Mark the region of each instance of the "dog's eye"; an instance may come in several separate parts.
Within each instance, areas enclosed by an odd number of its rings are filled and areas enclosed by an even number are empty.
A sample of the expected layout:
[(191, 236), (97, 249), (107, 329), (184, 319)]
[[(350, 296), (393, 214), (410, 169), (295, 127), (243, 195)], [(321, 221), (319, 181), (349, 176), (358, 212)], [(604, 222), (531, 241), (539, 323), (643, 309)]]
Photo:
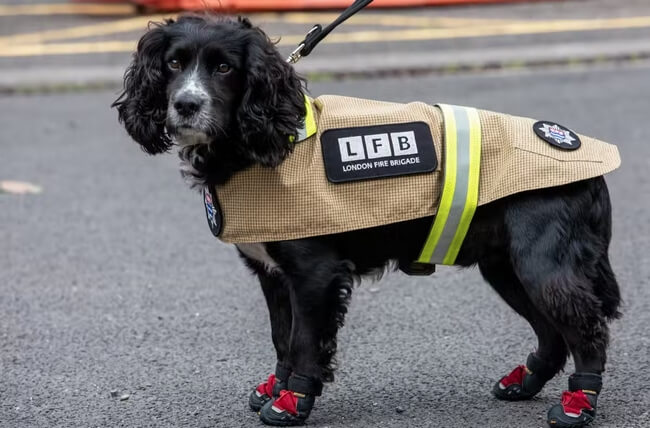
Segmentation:
[(223, 63), (217, 67), (217, 72), (222, 73), (226, 73), (230, 71), (231, 69), (230, 65)]
[(172, 70), (177, 71), (181, 69), (181, 65), (179, 61), (176, 59), (172, 59), (168, 61), (168, 67)]

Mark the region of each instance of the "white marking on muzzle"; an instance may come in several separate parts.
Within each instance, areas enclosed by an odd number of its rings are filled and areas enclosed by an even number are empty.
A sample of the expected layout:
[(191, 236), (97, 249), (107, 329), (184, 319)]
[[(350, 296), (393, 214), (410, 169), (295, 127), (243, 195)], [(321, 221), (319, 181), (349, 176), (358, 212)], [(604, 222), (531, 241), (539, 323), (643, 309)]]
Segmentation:
[[(201, 144), (207, 144), (209, 141), (205, 132), (202, 131), (200, 125), (208, 120), (208, 108), (210, 101), (210, 96), (201, 81), (198, 72), (199, 64), (198, 62), (190, 74), (185, 80), (182, 87), (174, 94), (174, 100), (181, 96), (188, 95), (198, 98), (202, 101), (202, 107), (194, 116), (188, 124), (199, 129), (179, 129), (173, 139), (175, 143), (181, 146), (187, 146)], [(178, 123), (182, 122), (187, 123), (185, 118), (181, 118), (177, 111), (170, 105), (169, 113), (169, 117), (174, 123)]]
[(210, 97), (208, 93), (205, 89), (199, 77), (198, 69), (199, 67), (198, 61), (194, 69), (184, 82), (184, 84), (178, 92), (178, 96), (188, 94), (195, 96), (199, 98), (205, 102), (208, 102)]

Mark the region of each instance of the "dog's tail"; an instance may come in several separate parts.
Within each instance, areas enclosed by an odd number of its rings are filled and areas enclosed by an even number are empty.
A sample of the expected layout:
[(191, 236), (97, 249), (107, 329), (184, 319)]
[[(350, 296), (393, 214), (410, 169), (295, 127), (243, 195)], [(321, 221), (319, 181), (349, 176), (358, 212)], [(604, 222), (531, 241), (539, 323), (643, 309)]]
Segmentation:
[(598, 277), (594, 279), (594, 292), (601, 302), (601, 308), (605, 316), (610, 319), (615, 319), (620, 318), (621, 314), (618, 310), (621, 302), (621, 297), (618, 284), (609, 262), (608, 258), (605, 254), (596, 265), (596, 269)]
[(621, 297), (618, 283), (611, 267), (608, 255), (609, 244), (611, 237), (611, 205), (610, 198), (607, 186), (603, 177), (599, 177), (593, 180), (593, 198), (592, 213), (600, 218), (600, 222), (593, 219), (592, 224), (596, 225), (596, 233), (604, 239), (602, 250), (603, 250), (595, 265), (593, 281), (595, 294), (601, 302), (601, 308), (604, 315), (610, 319), (616, 319), (620, 317), (619, 307), (621, 303)]

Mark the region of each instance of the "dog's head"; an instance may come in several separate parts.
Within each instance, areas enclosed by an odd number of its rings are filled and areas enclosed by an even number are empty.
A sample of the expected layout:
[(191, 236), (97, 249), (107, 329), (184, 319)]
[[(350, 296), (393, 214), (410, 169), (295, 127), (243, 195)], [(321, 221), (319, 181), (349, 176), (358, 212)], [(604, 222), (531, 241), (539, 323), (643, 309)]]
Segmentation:
[(138, 142), (147, 153), (154, 154), (168, 151), (175, 142), (182, 148), (206, 146), (203, 152), (223, 153), (231, 157), (234, 153), (265, 166), (274, 166), (280, 163), (291, 150), (291, 136), (295, 136), (304, 114), (304, 101), (301, 80), (290, 65), (283, 60), (274, 45), (262, 31), (243, 18), (236, 19), (208, 16), (183, 16), (176, 21), (168, 20), (160, 24), (154, 24), (140, 40), (132, 62), (125, 74), (123, 92), (115, 102), (120, 119), (133, 139)]

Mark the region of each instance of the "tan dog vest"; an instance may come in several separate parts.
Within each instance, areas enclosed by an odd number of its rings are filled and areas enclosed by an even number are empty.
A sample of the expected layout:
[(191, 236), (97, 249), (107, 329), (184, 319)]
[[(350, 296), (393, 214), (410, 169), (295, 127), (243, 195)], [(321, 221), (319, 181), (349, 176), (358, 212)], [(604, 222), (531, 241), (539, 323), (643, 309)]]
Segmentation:
[[(308, 102), (308, 114), (293, 153), (277, 168), (252, 167), (236, 174), (225, 184), (206, 193), (206, 202), (214, 202), (212, 223), (220, 213), (222, 222), (217, 236), (227, 243), (247, 243), (286, 240), (350, 231), (435, 215), (438, 211), (445, 180), (445, 163), (452, 157), (446, 148), (447, 140), (459, 135), (459, 159), (462, 121), (443, 114), (444, 106), (433, 106), (418, 102), (401, 104), (337, 96), (322, 96)], [(467, 201), (475, 194), (475, 204), (481, 205), (519, 192), (561, 185), (605, 174), (620, 166), (619, 152), (615, 146), (573, 132), (556, 124), (482, 110), (467, 109), (471, 123), (468, 140), (478, 141), (480, 160), (480, 172), (472, 185), (471, 170), (467, 192)], [(425, 160), (422, 155), (423, 145), (415, 148), (409, 145), (416, 139), (432, 141), (434, 149)], [(372, 175), (351, 181), (344, 181), (347, 173)], [(342, 157), (325, 166), (323, 144), (327, 144), (326, 157)], [(406, 175), (390, 176), (396, 168), (406, 168)], [(456, 178), (464, 180), (461, 167)], [(457, 107), (445, 106), (448, 112)], [(421, 169), (412, 173), (411, 166)], [(371, 178), (377, 174), (386, 178)]]

